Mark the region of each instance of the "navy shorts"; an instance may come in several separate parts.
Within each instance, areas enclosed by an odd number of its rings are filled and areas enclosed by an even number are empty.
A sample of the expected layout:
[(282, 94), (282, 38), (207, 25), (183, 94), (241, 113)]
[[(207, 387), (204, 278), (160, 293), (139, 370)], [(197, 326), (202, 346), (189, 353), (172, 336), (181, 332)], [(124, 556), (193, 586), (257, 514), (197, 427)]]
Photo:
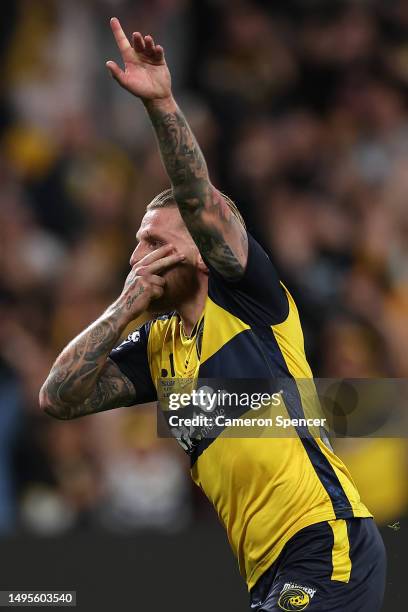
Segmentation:
[(290, 539), (275, 562), (260, 578), (250, 592), (251, 611), (263, 612), (299, 611), (306, 610), (312, 612), (380, 612), (385, 589), (386, 557), (383, 541), (374, 520), (370, 518), (353, 518), (318, 523), (303, 529)]

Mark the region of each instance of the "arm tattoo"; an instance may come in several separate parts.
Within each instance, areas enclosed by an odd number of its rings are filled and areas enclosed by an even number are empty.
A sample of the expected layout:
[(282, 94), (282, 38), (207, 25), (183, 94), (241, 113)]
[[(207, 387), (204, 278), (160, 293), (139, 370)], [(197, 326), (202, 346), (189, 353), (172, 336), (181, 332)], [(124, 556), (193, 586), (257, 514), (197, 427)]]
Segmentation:
[(156, 110), (151, 115), (152, 122), (155, 129), (163, 161), (171, 181), (174, 188), (190, 183), (192, 181), (209, 181), (207, 166), (204, 157), (196, 140), (183, 114), (179, 110), (174, 113), (166, 113)]
[(132, 405), (136, 400), (135, 390), (133, 384), (119, 369), (113, 362), (107, 361), (89, 396), (82, 402), (73, 402), (46, 407), (44, 411), (51, 416), (61, 419), (71, 419), (106, 410), (122, 406)]
[(144, 291), (144, 287), (142, 285), (136, 292), (134, 295), (128, 297), (126, 301), (126, 309), (129, 310), (131, 309), (134, 303), (138, 298)]
[(116, 343), (121, 333), (121, 329), (114, 315), (103, 316), (75, 339), (66, 347), (56, 361), (40, 393), (40, 401), (47, 413), (58, 418), (69, 419), (116, 407), (133, 404), (136, 399), (135, 389), (130, 380), (122, 374), (118, 367), (107, 358), (110, 351)]
[(163, 162), (172, 184), (175, 198), (183, 218), (203, 257), (208, 261), (226, 278), (237, 279), (241, 277), (244, 271), (247, 246), (247, 238), (245, 229), (227, 204), (223, 196), (211, 185), (205, 160), (198, 144), (184, 116), (178, 108), (175, 112), (165, 112), (155, 108), (149, 112), (157, 138)]

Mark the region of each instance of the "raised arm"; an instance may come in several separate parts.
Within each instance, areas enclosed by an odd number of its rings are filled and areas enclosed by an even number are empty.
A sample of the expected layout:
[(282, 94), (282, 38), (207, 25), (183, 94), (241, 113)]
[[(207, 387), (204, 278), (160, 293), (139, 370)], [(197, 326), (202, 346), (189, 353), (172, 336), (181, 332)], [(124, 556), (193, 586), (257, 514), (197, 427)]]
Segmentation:
[(183, 260), (183, 255), (175, 252), (171, 245), (166, 245), (148, 254), (133, 267), (126, 280), (123, 291), (117, 300), (107, 309), (103, 315), (67, 345), (57, 359), (40, 391), (40, 405), (47, 414), (62, 419), (70, 419), (122, 406), (138, 403), (138, 390), (113, 361), (108, 358), (109, 353), (117, 343), (125, 328), (130, 322), (148, 310), (151, 302), (162, 296), (165, 280), (160, 274)]
[(110, 23), (124, 63), (124, 71), (113, 61), (106, 62), (108, 69), (121, 86), (142, 100), (148, 113), (155, 131), (164, 165), (172, 185), (174, 196), (182, 216), (203, 257), (226, 278), (233, 280), (240, 279), (246, 267), (248, 247), (246, 231), (241, 222), (233, 212), (224, 197), (211, 183), (204, 157), (186, 119), (178, 107), (172, 95), (170, 74), (165, 61), (162, 47), (155, 44), (151, 36), (143, 36), (138, 32), (133, 33), (131, 45), (124, 33), (118, 20), (114, 18)]

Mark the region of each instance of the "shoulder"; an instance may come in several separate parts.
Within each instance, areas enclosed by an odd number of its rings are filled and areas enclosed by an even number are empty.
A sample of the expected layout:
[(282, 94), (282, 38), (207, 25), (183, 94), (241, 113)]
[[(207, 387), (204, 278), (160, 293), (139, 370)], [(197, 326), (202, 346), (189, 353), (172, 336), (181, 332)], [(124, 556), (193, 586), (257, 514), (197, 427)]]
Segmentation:
[(277, 271), (270, 258), (262, 246), (247, 231), (248, 241), (248, 255), (247, 264), (243, 274), (239, 280), (229, 281), (221, 277), (217, 270), (210, 270), (209, 287), (209, 295), (214, 301), (235, 314), (244, 321), (263, 321), (269, 325), (280, 323), (288, 316), (289, 306), (288, 299), (284, 287), (281, 282)]

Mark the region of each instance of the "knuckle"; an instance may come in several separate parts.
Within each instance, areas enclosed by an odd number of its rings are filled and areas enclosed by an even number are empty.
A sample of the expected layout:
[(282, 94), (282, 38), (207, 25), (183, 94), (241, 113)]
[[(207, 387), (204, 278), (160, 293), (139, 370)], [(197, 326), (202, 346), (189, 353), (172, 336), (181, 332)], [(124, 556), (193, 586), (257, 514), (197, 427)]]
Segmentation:
[(146, 275), (147, 271), (147, 270), (146, 266), (141, 265), (140, 267), (140, 265), (136, 267), (135, 271), (138, 276), (142, 276)]

